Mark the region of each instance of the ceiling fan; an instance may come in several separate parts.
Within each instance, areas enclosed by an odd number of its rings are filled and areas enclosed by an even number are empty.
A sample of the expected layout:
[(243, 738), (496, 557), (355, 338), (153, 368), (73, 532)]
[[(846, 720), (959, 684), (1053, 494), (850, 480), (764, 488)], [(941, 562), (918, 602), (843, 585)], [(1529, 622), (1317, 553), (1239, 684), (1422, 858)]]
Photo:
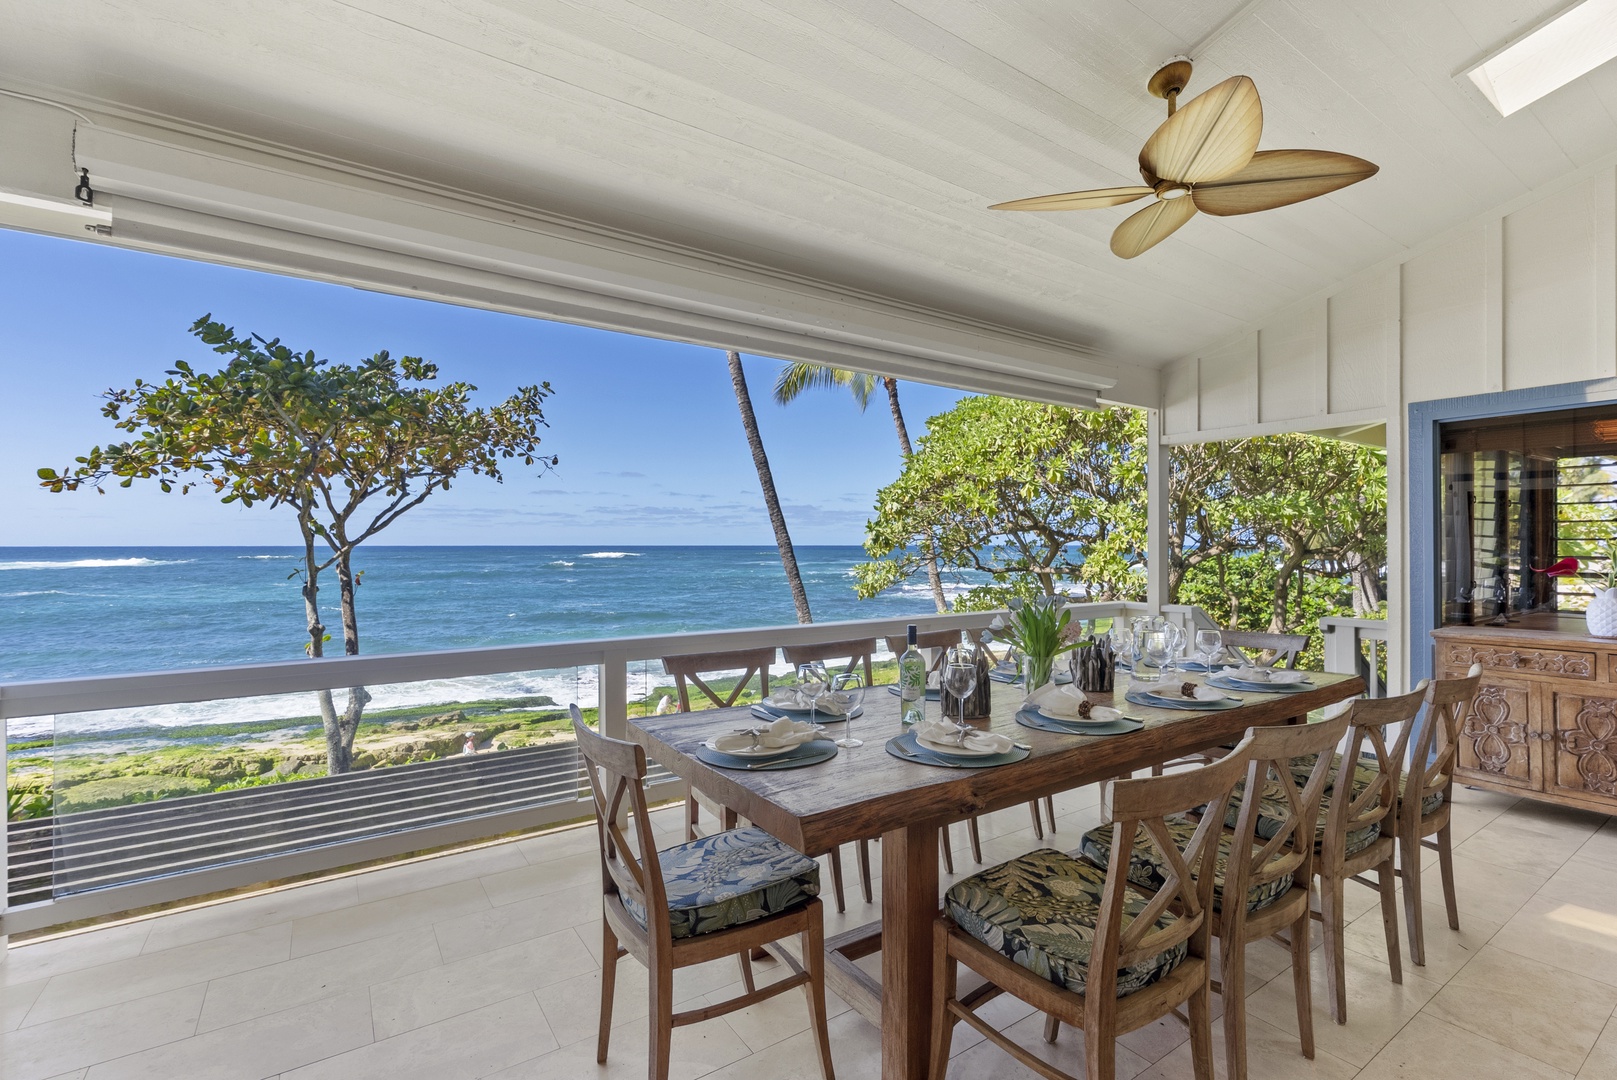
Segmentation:
[(1167, 101), (1169, 118), (1149, 137), (1138, 158), (1144, 186), (1122, 186), (1034, 197), (995, 204), (990, 210), (1048, 211), (1104, 208), (1155, 195), (1155, 202), (1127, 218), (1113, 233), (1110, 249), (1121, 258), (1133, 258), (1159, 243), (1200, 211), (1221, 217), (1272, 209), (1319, 196), (1368, 178), (1379, 170), (1375, 164), (1347, 154), (1316, 150), (1256, 150), (1262, 132), (1262, 106), (1255, 84), (1248, 76), (1232, 76), (1191, 100), (1182, 110), (1177, 107), (1178, 98), (1191, 77), (1192, 63), (1180, 57), (1158, 70), (1147, 83), (1150, 93)]

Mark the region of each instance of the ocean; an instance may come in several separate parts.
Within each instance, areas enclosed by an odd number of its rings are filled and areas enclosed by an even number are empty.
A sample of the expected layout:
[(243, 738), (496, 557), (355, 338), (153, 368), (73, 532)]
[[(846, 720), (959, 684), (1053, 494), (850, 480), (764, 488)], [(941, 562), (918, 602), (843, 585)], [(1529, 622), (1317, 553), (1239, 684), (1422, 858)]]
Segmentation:
[[(436, 547), (380, 546), (360, 549), (354, 567), (364, 572), (357, 599), (361, 651), (368, 655), (796, 623), (795, 614), (777, 551), (772, 547)], [(305, 634), (295, 548), (185, 547), (12, 548), (0, 548), (0, 681), (66, 677), (295, 659), (304, 655)], [(866, 602), (854, 594), (853, 566), (867, 558), (859, 546), (802, 546), (796, 553), (816, 622), (926, 614), (934, 609), (921, 576)], [(594, 671), (512, 674), (373, 689), (378, 707), (538, 693), (594, 705)], [(58, 718), (57, 730), (184, 725), (308, 714), (307, 694), (217, 704), (201, 703)], [(333, 638), (327, 652), (341, 653), (336, 580), (328, 571), (321, 585), (322, 616)], [(11, 738), (36, 736), (52, 726), (45, 718), (12, 722)], [(636, 675), (648, 688), (661, 670), (653, 664)], [(970, 585), (957, 580), (948, 586), (952, 594)]]

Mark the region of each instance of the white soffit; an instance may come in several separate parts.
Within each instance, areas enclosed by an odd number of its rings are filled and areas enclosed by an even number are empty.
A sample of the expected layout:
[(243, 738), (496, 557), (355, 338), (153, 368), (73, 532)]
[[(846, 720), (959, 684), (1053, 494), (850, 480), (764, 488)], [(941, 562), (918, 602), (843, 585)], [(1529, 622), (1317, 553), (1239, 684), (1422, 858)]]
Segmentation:
[(1509, 116), (1617, 57), (1617, 0), (1583, 0), (1487, 58), (1465, 73), (1503, 117)]
[(75, 133), (74, 167), (89, 169), (104, 204), (117, 210), (119, 237), (145, 247), (446, 299), (782, 358), (846, 366), (974, 391), (1095, 408), (1099, 396), (1136, 405), (1155, 403), (1155, 372), (1119, 370), (1080, 346), (721, 259), (711, 255), (462, 196), (142, 125), (81, 124)]
[(77, 203), (42, 198), (0, 190), (0, 226), (83, 239), (88, 231), (92, 233), (111, 228), (113, 221), (111, 213)]

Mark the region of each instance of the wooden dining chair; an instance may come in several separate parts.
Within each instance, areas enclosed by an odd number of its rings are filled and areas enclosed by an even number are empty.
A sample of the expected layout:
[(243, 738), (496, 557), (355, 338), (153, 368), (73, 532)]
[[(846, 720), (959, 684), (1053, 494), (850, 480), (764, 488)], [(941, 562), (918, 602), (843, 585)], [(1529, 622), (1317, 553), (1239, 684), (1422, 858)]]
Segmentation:
[[(1332, 754), (1346, 734), (1348, 719), (1344, 716), (1312, 724), (1249, 728), (1242, 743), (1249, 757), (1245, 779), (1237, 783), (1226, 817), (1213, 878), (1212, 911), (1213, 933), (1219, 940), (1219, 976), (1211, 987), (1222, 995), (1227, 1079), (1244, 1080), (1247, 1074), (1245, 995), (1246, 945), (1283, 934), (1290, 952), (1301, 1047), (1305, 1058), (1314, 1059), (1310, 970), (1311, 883), (1316, 831), (1325, 790), (1332, 774)], [(1127, 874), (1132, 884), (1155, 895), (1171, 874), (1153, 843), (1143, 837), (1132, 853)], [(1111, 863), (1111, 831), (1103, 825), (1086, 833), (1078, 854), (1103, 868)], [(1178, 843), (1186, 844), (1198, 825), (1197, 818), (1187, 815), (1166, 820)], [(1231, 895), (1245, 897), (1245, 903), (1226, 903)]]
[[(761, 700), (769, 694), (769, 668), (775, 658), (774, 648), (744, 650), (665, 657), (660, 660), (666, 671), (675, 678), (680, 712), (692, 712), (688, 685), (694, 685), (714, 708), (734, 707), (754, 675), (758, 677)], [(734, 809), (717, 804), (708, 796), (687, 786), (684, 813), (686, 839), (693, 842), (701, 836), (700, 809), (705, 806), (718, 820), (722, 830), (735, 829), (740, 821)], [(833, 897), (839, 914), (846, 911), (843, 871), (840, 848), (832, 848), (827, 854), (831, 871)], [(717, 672), (738, 671), (744, 673), (725, 696), (702, 678)], [(872, 901), (868, 852), (861, 852), (861, 879), (866, 902)]]
[(1314, 914), (1323, 923), (1324, 955), (1332, 1015), (1338, 1024), (1346, 1023), (1344, 889), (1349, 880), (1376, 890), (1379, 894), (1391, 979), (1396, 985), (1402, 982), (1396, 894), (1397, 790), (1402, 768), (1394, 750), (1387, 746), (1387, 731), (1394, 725), (1404, 725), (1393, 746), (1399, 747), (1426, 694), (1424, 682), (1412, 693), (1390, 698), (1354, 700), (1345, 715), (1348, 726), (1344, 753), (1332, 756), (1332, 783), (1325, 797), (1313, 871), (1319, 883), (1320, 910)]
[(1309, 639), (1307, 635), (1233, 630), (1220, 630), (1221, 639), (1225, 649), (1233, 649), (1239, 655), (1249, 660), (1255, 659), (1250, 653), (1272, 653), (1275, 657), (1269, 666), (1282, 666), (1287, 669), (1295, 669), (1302, 653), (1306, 651)]
[[(603, 943), (597, 1063), (607, 1063), (618, 958), (630, 954), (648, 968), (650, 989), (650, 1080), (666, 1080), (669, 1072), (672, 1029), (734, 1012), (800, 986), (804, 989), (824, 1080), (834, 1080), (825, 1006), (823, 926), (818, 864), (756, 828), (731, 830), (658, 852), (644, 797), (645, 753), (639, 744), (603, 737), (587, 726), (576, 704), (570, 708), (578, 750), (594, 801), (603, 885)], [(740, 957), (745, 991), (735, 997), (681, 1013), (673, 1010), (673, 971), (729, 955)], [(771, 951), (792, 973), (762, 989), (754, 985), (748, 956), (792, 934), (800, 937), (802, 963), (778, 947)]]
[[(1055, 1040), (1062, 1022), (1085, 1031), (1086, 1080), (1115, 1080), (1116, 1038), (1187, 1005), (1196, 1080), (1214, 1080), (1208, 962), (1215, 869), (1229, 795), (1246, 768), (1248, 743), (1244, 740), (1234, 753), (1214, 764), (1170, 776), (1109, 781), (1103, 787), (1103, 813), (1113, 828), (1107, 869), (1051, 849), (1040, 849), (957, 882), (945, 894), (945, 911), (934, 930), (934, 979), (937, 985), (932, 1022), (932, 1080), (943, 1080), (948, 1067), (953, 1027), (963, 1020), (1032, 1071), (1054, 1080), (1072, 1079), (1008, 1038), (975, 1012), (980, 1005), (1006, 992), (1048, 1014), (1046, 1039)], [(1150, 846), (1165, 871), (1160, 889), (1149, 895), (1128, 881), (1131, 857), (1140, 843)], [(987, 980), (981, 987), (959, 995), (957, 977), (960, 963)], [(1168, 824), (1200, 806), (1208, 809), (1189, 834)]]
[[(783, 646), (782, 652), (787, 663), (793, 666), (818, 661), (846, 662), (841, 664), (842, 673), (851, 673), (862, 667), (866, 690), (874, 684), (872, 656), (877, 650), (878, 638), (872, 638)], [(856, 842), (857, 867), (863, 899), (868, 904), (873, 902), (870, 839), (861, 839)], [(837, 886), (839, 912), (843, 910), (840, 881)]]
[(1425, 698), (1426, 718), (1411, 742), (1407, 771), (1400, 780), (1398, 818), (1399, 872), (1402, 882), (1411, 963), (1425, 965), (1424, 943), (1421, 852), (1425, 847), (1436, 851), (1449, 928), (1458, 932), (1459, 924), (1453, 869), (1451, 824), (1452, 790), (1459, 738), (1479, 688), (1482, 668), (1474, 663), (1464, 678), (1434, 680), (1427, 688)]
[[(929, 664), (929, 674), (935, 673), (940, 669), (947, 654), (947, 649), (960, 643), (960, 630), (946, 630), (917, 633), (917, 648), (936, 651)], [(978, 816), (965, 819), (974, 862), (981, 864), (983, 860)], [(1028, 802), (1036, 840), (1046, 840), (1045, 824), (1041, 814), (1041, 801), (1036, 799)], [(887, 637), (886, 642), (887, 650), (898, 656), (908, 649), (907, 637)], [(1043, 808), (1047, 813), (1051, 834), (1057, 830), (1053, 795), (1043, 798)], [(951, 854), (946, 840), (943, 849), (946, 870), (951, 874), (955, 873)]]

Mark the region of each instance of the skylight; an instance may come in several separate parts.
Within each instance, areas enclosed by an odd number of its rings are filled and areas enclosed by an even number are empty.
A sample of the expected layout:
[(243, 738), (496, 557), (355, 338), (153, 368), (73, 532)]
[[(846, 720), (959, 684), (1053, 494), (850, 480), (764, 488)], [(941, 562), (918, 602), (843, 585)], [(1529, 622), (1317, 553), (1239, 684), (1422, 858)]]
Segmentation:
[(1508, 116), (1617, 57), (1617, 0), (1584, 0), (1499, 51), (1466, 73), (1503, 116)]

